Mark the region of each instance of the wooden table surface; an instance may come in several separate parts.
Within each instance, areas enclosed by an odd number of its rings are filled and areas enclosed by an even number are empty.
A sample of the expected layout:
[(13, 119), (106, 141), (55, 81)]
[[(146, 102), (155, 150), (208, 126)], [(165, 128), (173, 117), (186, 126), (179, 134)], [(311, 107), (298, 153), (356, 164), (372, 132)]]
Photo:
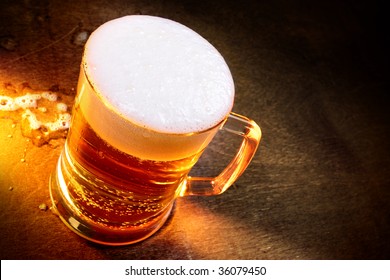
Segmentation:
[[(71, 103), (74, 96), (84, 42), (89, 33), (108, 20), (130, 14), (147, 14), (165, 17), (181, 22), (204, 36), (222, 53), (231, 69), (236, 85), (236, 95), (234, 111), (254, 119), (262, 128), (263, 138), (253, 162), (239, 180), (223, 195), (215, 197), (190, 197), (177, 199), (173, 214), (163, 228), (150, 238), (138, 244), (120, 247), (107, 247), (91, 244), (69, 231), (51, 211), (38, 208), (42, 204), (50, 205), (48, 181), (64, 142), (63, 137), (37, 147), (30, 138), (22, 136), (22, 112), (0, 112), (0, 259), (390, 259), (390, 147), (388, 31), (384, 32), (385, 10), (374, 1), (178, 1), (124, 1), (117, 0), (77, 1), (22, 0), (0, 2), (0, 95), (13, 90), (16, 95), (24, 93), (22, 88), (28, 86), (36, 92), (54, 91)], [(235, 149), (237, 143), (219, 136), (196, 168), (196, 173), (205, 176), (218, 172)]]

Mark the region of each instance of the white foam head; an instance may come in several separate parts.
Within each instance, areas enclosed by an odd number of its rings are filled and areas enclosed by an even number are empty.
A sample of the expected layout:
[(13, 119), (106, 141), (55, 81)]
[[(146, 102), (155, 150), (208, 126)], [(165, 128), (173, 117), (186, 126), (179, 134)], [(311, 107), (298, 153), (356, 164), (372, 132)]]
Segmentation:
[(208, 41), (192, 30), (176, 22), (158, 17), (137, 15), (124, 17), (110, 21), (104, 24), (91, 34), (86, 45), (83, 61), (86, 73), (95, 90), (110, 108), (126, 119), (137, 125), (157, 132), (181, 134), (206, 130), (216, 125), (224, 119), (230, 111), (233, 105), (234, 93), (234, 84), (229, 68), (221, 55)]
[(88, 123), (100, 137), (110, 145), (126, 153), (144, 159), (159, 160), (174, 160), (186, 158), (196, 154), (204, 149), (218, 130), (219, 126), (229, 113), (233, 105), (234, 93), (234, 86), (230, 71), (224, 60), (217, 50), (201, 36), (183, 25), (167, 19), (149, 16), (128, 16), (107, 22), (92, 33), (86, 45), (79, 80), (76, 102)]

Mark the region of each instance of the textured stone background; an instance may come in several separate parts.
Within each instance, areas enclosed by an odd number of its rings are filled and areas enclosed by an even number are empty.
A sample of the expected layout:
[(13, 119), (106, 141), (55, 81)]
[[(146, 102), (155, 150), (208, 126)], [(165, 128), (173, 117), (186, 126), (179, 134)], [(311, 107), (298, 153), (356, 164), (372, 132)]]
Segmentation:
[[(49, 204), (48, 178), (54, 167), (63, 143), (62, 138), (40, 148), (33, 145), (20, 133), (20, 119), (16, 116), (3, 116), (0, 120), (0, 259), (390, 259), (390, 206), (389, 75), (388, 34), (385, 30), (385, 9), (375, 1), (178, 1), (122, 1), (118, 0), (78, 1), (3, 1), (0, 6), (0, 86), (11, 83), (16, 86), (25, 83), (38, 90), (53, 88), (67, 95), (74, 95), (85, 36), (107, 20), (130, 14), (147, 14), (165, 17), (181, 22), (204, 36), (222, 53), (231, 69), (236, 83), (235, 112), (248, 116), (258, 122), (263, 131), (263, 138), (259, 151), (247, 171), (225, 194), (217, 197), (178, 198), (174, 213), (165, 226), (151, 238), (139, 244), (116, 248), (97, 246), (83, 240), (68, 230), (49, 210), (43, 211), (37, 207), (42, 203)], [(235, 152), (236, 143), (220, 136), (199, 164), (196, 172), (201, 175), (216, 173), (223, 167), (228, 156)]]

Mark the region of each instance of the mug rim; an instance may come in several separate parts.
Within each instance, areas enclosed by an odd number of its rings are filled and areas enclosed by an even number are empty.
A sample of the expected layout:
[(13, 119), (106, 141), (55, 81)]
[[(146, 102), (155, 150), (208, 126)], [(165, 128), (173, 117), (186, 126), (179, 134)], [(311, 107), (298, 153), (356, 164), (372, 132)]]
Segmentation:
[[(214, 130), (219, 127), (222, 127), (227, 120), (231, 113), (231, 109), (228, 114), (224, 116), (224, 118), (216, 124), (206, 129), (199, 131), (190, 132), (182, 133), (173, 133), (161, 131), (156, 130), (139, 124), (126, 117), (115, 109), (113, 105), (105, 99), (101, 93), (99, 92), (91, 81), (86, 70), (88, 64), (84, 60), (85, 54), (85, 50), (84, 48), (83, 58), (82, 58), (80, 74), (83, 74), (89, 86), (93, 91), (99, 99), (111, 112), (116, 114), (126, 122), (128, 122), (137, 127), (141, 129), (145, 129), (154, 133), (176, 136), (190, 136), (197, 135), (210, 132), (210, 131)], [(76, 95), (79, 93), (77, 91)]]

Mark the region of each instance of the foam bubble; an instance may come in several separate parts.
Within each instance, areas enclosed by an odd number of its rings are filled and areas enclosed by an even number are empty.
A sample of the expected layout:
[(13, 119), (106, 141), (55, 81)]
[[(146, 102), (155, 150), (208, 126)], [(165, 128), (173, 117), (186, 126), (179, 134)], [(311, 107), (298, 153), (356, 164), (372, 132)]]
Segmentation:
[(59, 114), (57, 119), (53, 122), (48, 122), (43, 125), (48, 128), (51, 131), (55, 131), (64, 130), (68, 129), (70, 125), (71, 115), (68, 113), (61, 113), (63, 114)]
[(16, 97), (10, 97), (5, 95), (1, 95), (0, 98), (0, 110), (3, 111), (15, 111), (19, 109), (36, 108), (38, 107), (37, 101), (38, 101), (43, 98), (53, 102), (57, 100), (57, 94), (54, 93), (45, 92), (38, 94), (36, 93), (32, 94), (33, 93), (27, 93), (24, 95)]
[(71, 116), (69, 113), (64, 113), (58, 114), (58, 115), (55, 121), (49, 122), (43, 122), (39, 120), (38, 121), (37, 115), (30, 110), (31, 109), (26, 109), (22, 115), (22, 119), (26, 119), (28, 121), (29, 125), (32, 130), (37, 130), (43, 128), (43, 131), (47, 134), (54, 132), (65, 130), (69, 129), (70, 126)]
[(42, 91), (41, 96), (44, 98), (52, 102), (57, 101), (58, 96), (57, 95), (57, 94), (50, 92), (43, 92)]
[(31, 110), (27, 109), (26, 109), (22, 116), (23, 119), (27, 119), (30, 125), (31, 129), (35, 129), (33, 130), (39, 129), (42, 125), (42, 124), (37, 118), (37, 117)]
[(229, 68), (220, 53), (208, 42), (201, 36), (185, 26), (173, 21), (157, 17), (145, 16), (128, 16), (105, 23), (92, 33), (86, 45), (84, 56), (84, 63), (87, 74), (94, 87), (112, 110), (116, 111), (126, 119), (138, 125), (155, 131), (167, 133), (185, 133), (202, 131), (214, 126), (223, 120), (232, 108), (234, 96), (234, 84)]
[(59, 103), (56, 105), (57, 111), (62, 112), (66, 112), (68, 110), (68, 106), (66, 104), (62, 103)]
[(11, 97), (5, 96), (1, 96), (0, 99), (0, 110), (3, 111), (14, 111), (18, 109), (19, 108), (17, 104), (15, 104), (14, 99)]
[[(15, 112), (14, 115), (21, 117), (21, 127), (23, 135), (32, 139), (34, 144), (40, 146), (48, 142), (52, 139), (65, 137), (70, 124), (71, 116), (68, 112), (68, 105), (63, 102), (71, 103), (70, 102), (72, 97), (64, 95), (63, 94), (60, 99), (58, 93), (48, 91), (42, 91), (34, 90), (27, 86), (22, 86), (24, 88), (16, 89), (11, 85), (8, 90), (2, 90), (0, 87), (0, 113), (5, 112)], [(6, 113), (7, 117), (11, 115), (10, 113)], [(62, 102), (57, 102), (61, 100)]]

